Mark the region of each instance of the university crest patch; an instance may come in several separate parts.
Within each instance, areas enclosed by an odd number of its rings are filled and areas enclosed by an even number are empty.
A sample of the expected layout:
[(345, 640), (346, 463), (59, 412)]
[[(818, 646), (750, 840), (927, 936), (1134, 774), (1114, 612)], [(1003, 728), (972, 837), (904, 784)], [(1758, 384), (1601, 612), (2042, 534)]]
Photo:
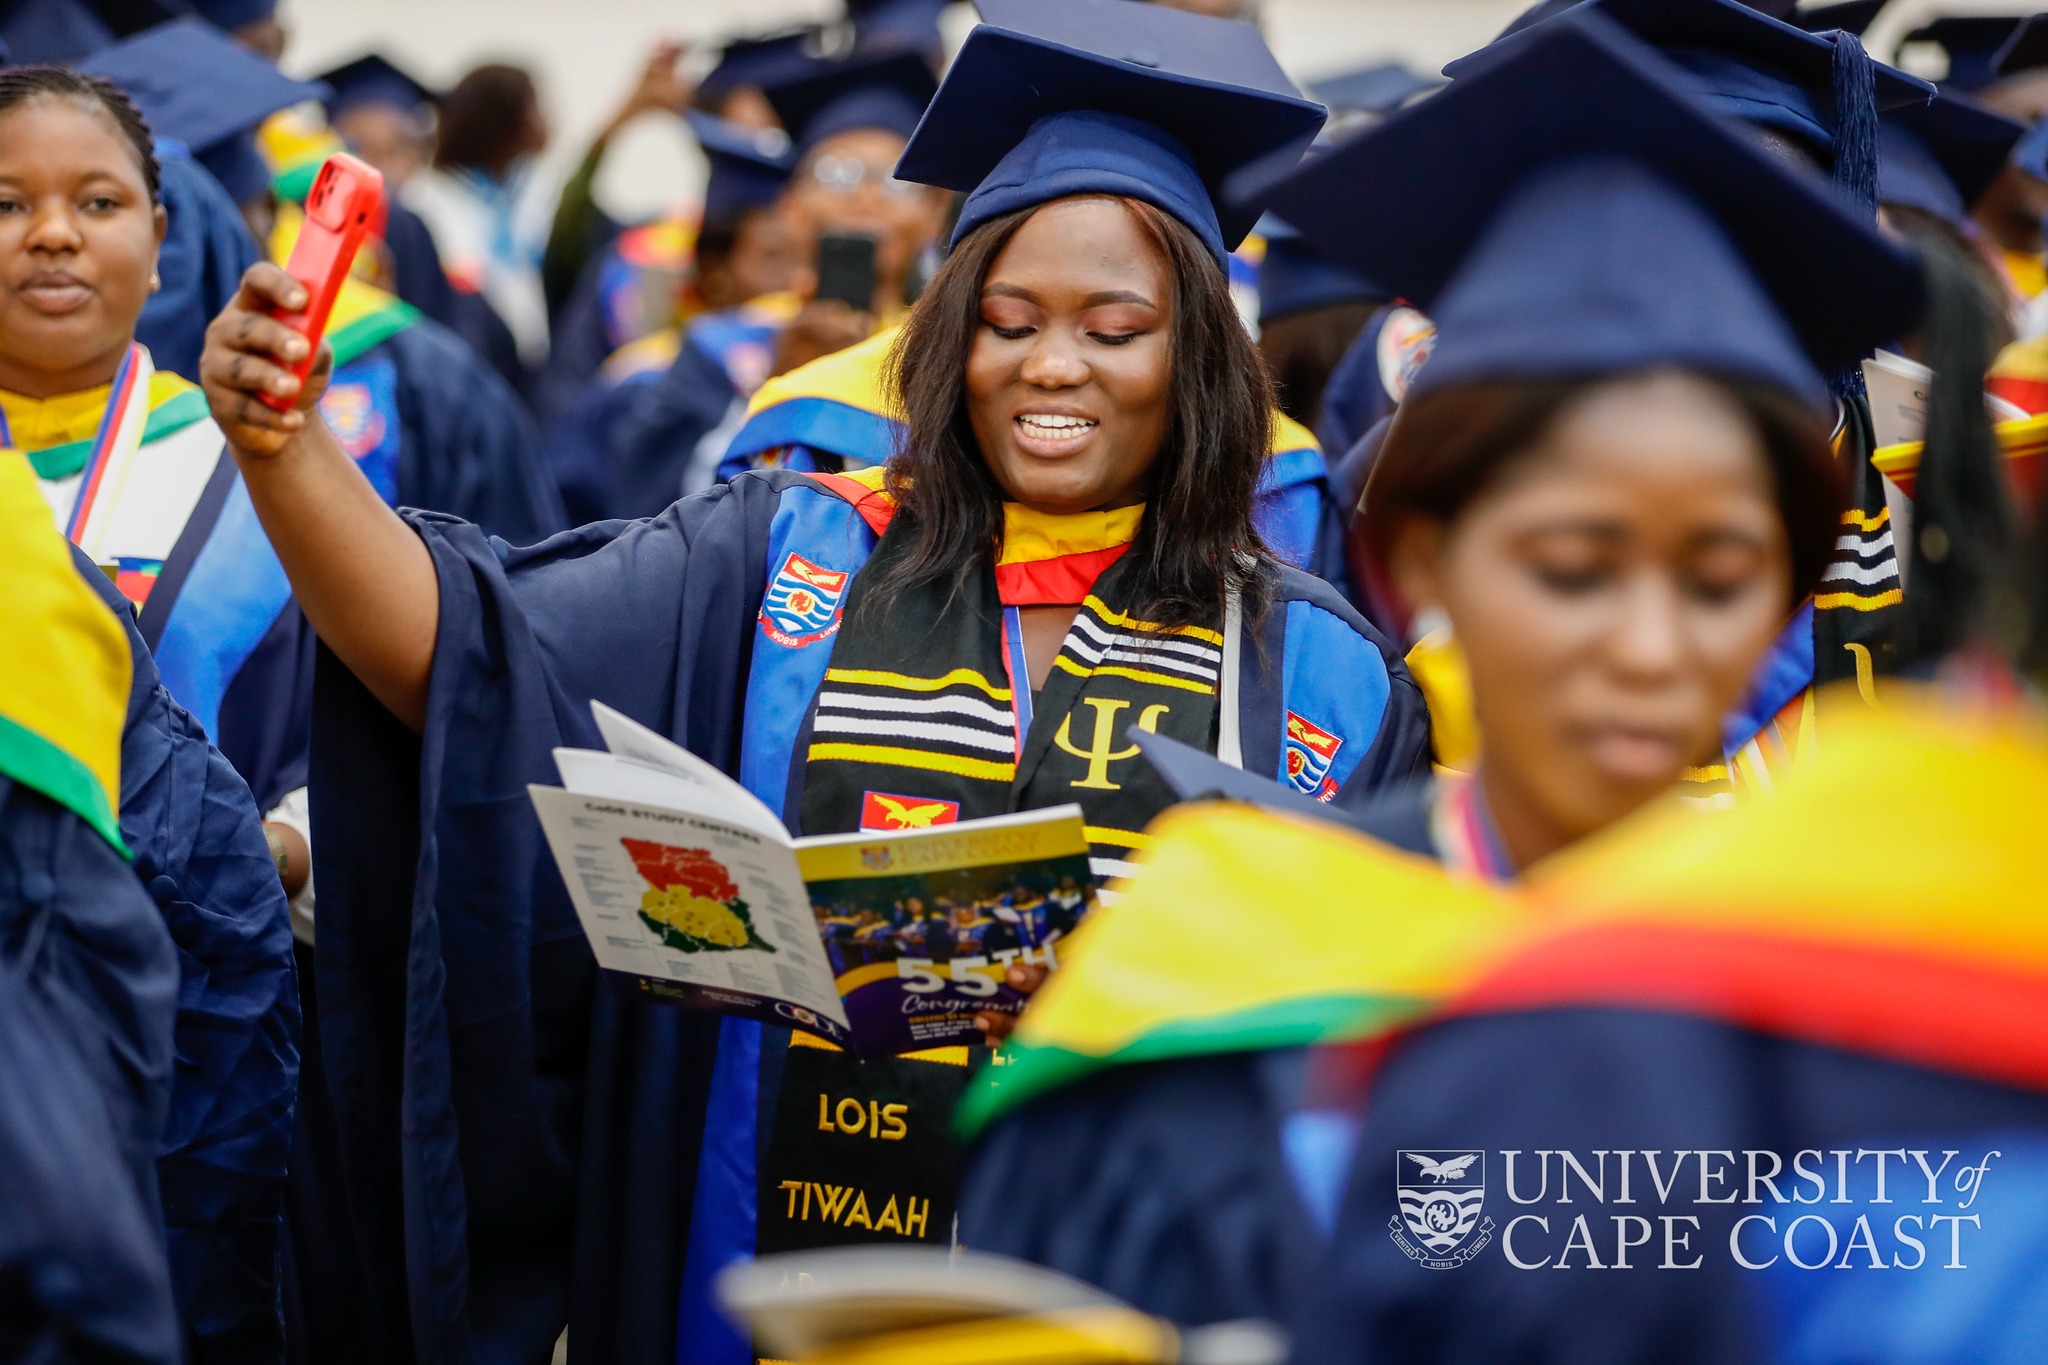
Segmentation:
[(771, 639), (787, 647), (801, 647), (831, 636), (838, 628), (849, 572), (828, 570), (790, 551), (767, 588), (759, 620)]
[(1485, 1153), (1477, 1150), (1402, 1150), (1397, 1152), (1396, 1191), (1399, 1211), (1389, 1220), (1389, 1232), (1398, 1247), (1425, 1269), (1451, 1269), (1470, 1260), (1490, 1242), (1494, 1220), (1481, 1218), (1485, 1194)]
[(1321, 801), (1328, 802), (1336, 796), (1339, 786), (1330, 775), (1332, 762), (1344, 743), (1342, 738), (1315, 725), (1290, 710), (1287, 714), (1284, 748), (1287, 779), (1296, 789)]
[(320, 401), (321, 413), (339, 443), (352, 459), (361, 461), (383, 442), (386, 428), (384, 416), (378, 409), (369, 385), (361, 382), (341, 381), (332, 384)]

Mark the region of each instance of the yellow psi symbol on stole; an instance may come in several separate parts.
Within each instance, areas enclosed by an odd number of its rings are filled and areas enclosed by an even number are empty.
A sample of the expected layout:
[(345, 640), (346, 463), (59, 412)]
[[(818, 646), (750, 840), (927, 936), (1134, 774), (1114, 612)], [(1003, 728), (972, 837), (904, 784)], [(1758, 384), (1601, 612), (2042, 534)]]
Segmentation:
[[(1072, 713), (1063, 718), (1055, 739), (1057, 746), (1068, 754), (1088, 762), (1088, 770), (1084, 778), (1070, 781), (1071, 787), (1100, 790), (1121, 790), (1120, 784), (1107, 780), (1108, 764), (1138, 755), (1139, 749), (1133, 744), (1119, 751), (1115, 749), (1116, 718), (1122, 710), (1133, 703), (1122, 699), (1087, 697), (1081, 699), (1095, 710), (1095, 723), (1091, 746), (1087, 751), (1075, 747), (1071, 738)], [(1156, 733), (1159, 717), (1169, 713), (1169, 704), (1160, 703), (1147, 706), (1138, 719), (1138, 727), (1148, 733)]]

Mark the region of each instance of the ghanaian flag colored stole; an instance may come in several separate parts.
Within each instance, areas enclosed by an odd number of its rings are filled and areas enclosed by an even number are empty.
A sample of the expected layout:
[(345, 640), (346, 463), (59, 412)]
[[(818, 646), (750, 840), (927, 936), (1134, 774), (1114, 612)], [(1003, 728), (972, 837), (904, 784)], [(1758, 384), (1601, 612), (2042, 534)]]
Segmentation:
[(12, 450), (0, 451), (0, 593), (8, 604), (0, 613), (0, 772), (73, 810), (116, 848), (123, 849), (118, 827), (121, 743), (132, 676), (132, 658), (121, 625), (79, 574), (70, 552), (51, 524), (50, 512), (27, 460)]
[[(869, 598), (879, 570), (898, 561), (907, 540), (893, 521), (851, 589), (842, 630), (816, 704), (800, 817), (807, 834), (889, 827), (887, 811), (944, 806), (944, 822), (1077, 802), (1085, 813), (1099, 873), (1114, 875), (1143, 840), (1140, 830), (1174, 799), (1127, 736), (1132, 726), (1214, 751), (1223, 655), (1222, 610), (1212, 624), (1166, 632), (1132, 615), (1137, 566), (1125, 555), (1142, 519), (1142, 508), (1050, 518), (1011, 506), (1000, 554), (958, 583), (927, 585), (880, 602)], [(1034, 698), (1023, 653), (1019, 607), (1078, 604), (1079, 612), (1041, 692)]]

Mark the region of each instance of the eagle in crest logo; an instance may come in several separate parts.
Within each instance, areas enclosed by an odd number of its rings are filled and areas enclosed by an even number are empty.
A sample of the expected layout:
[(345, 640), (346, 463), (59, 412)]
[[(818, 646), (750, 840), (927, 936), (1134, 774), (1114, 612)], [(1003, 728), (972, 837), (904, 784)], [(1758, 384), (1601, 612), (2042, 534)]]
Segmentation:
[(1337, 795), (1339, 785), (1330, 772), (1334, 759), (1344, 742), (1342, 737), (1323, 729), (1290, 710), (1286, 715), (1284, 747), (1285, 770), (1288, 782), (1299, 791), (1326, 803)]
[(759, 619), (768, 636), (778, 644), (798, 648), (831, 636), (838, 628), (849, 572), (829, 570), (792, 551), (788, 554), (766, 590)]
[(1485, 1191), (1483, 1150), (1405, 1150), (1396, 1153), (1396, 1188), (1398, 1211), (1389, 1221), (1389, 1233), (1399, 1248), (1426, 1269), (1449, 1269), (1466, 1263), (1490, 1242), (1494, 1220), (1482, 1217)]

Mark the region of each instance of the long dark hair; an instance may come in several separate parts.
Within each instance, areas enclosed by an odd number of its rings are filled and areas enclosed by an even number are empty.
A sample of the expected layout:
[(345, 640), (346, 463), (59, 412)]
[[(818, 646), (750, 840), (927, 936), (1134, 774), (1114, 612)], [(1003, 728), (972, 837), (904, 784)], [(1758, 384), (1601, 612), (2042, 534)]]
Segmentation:
[[(1371, 565), (1385, 587), (1385, 557), (1399, 524), (1416, 515), (1449, 524), (1534, 445), (1569, 404), (1608, 377), (1549, 380), (1501, 380), (1455, 385), (1409, 398), (1398, 412), (1369, 478), (1358, 521)], [(1825, 430), (1809, 409), (1787, 393), (1750, 380), (1697, 375), (1715, 388), (1746, 417), (1765, 447), (1791, 557), (1791, 607), (1811, 593), (1832, 558), (1846, 491)]]
[[(1169, 348), (1169, 419), (1158, 455), (1146, 514), (1128, 556), (1143, 572), (1131, 611), (1165, 627), (1214, 622), (1230, 588), (1238, 590), (1250, 617), (1264, 605), (1259, 566), (1271, 558), (1252, 523), (1257, 486), (1271, 443), (1272, 384), (1235, 308), (1224, 272), (1190, 229), (1146, 203), (1117, 198), (1166, 259), (1174, 293)], [(960, 582), (998, 552), (1003, 526), (1002, 495), (972, 432), (963, 377), (980, 324), (980, 292), (992, 262), (1036, 208), (1025, 208), (987, 222), (961, 241), (935, 275), (892, 350), (885, 380), (906, 419), (906, 435), (886, 475), (908, 545), (871, 586), (869, 600), (878, 604), (913, 586)]]
[(104, 78), (53, 65), (28, 65), (0, 69), (0, 115), (39, 97), (69, 98), (99, 108), (110, 118), (133, 151), (140, 168), (152, 207), (160, 203), (160, 169), (149, 124), (127, 94)]

